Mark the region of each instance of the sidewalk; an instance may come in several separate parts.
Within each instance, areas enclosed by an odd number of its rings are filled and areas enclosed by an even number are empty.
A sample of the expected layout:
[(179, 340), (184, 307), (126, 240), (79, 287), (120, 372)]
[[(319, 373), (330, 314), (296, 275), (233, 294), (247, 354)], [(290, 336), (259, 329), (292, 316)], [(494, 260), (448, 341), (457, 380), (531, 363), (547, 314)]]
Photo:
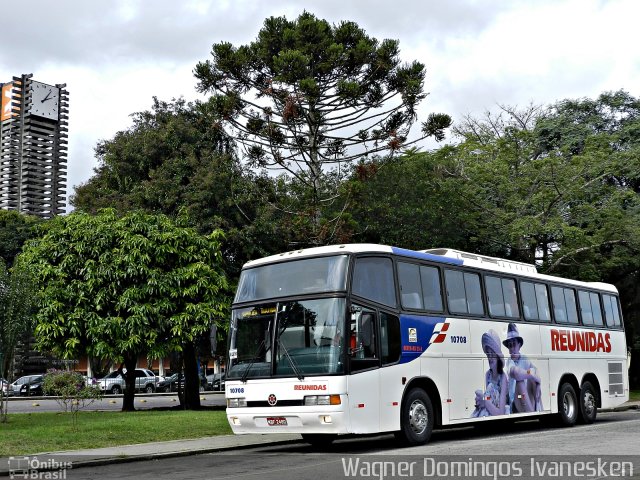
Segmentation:
[[(61, 464), (70, 464), (72, 468), (80, 468), (84, 466), (94, 466), (107, 464), (209, 453), (227, 450), (249, 448), (254, 446), (293, 443), (301, 441), (301, 436), (297, 434), (256, 434), (254, 435), (227, 435), (172, 441), (129, 445), (72, 451), (61, 451), (14, 457), (9, 463), (6, 458), (0, 460), (0, 477), (9, 475), (10, 469), (15, 470), (17, 465), (31, 461), (37, 457), (37, 461), (44, 466), (41, 470), (57, 470), (61, 468)], [(630, 409), (640, 409), (640, 401), (631, 401), (612, 411), (619, 411)]]

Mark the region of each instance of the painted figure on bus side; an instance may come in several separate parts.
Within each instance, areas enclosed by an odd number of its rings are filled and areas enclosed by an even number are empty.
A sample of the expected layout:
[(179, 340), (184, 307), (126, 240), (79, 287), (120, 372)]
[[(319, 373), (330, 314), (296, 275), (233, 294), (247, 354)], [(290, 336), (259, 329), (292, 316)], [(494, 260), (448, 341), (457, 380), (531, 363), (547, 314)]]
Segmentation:
[(503, 415), (508, 412), (508, 379), (504, 369), (504, 359), (498, 334), (494, 330), (490, 330), (483, 334), (481, 340), (483, 350), (487, 357), (489, 368), (485, 375), (485, 390), (476, 390), (475, 395), (475, 409), (471, 417), (479, 417), (499, 415)]
[(539, 411), (543, 410), (541, 395), (540, 377), (538, 376), (536, 366), (525, 356), (519, 352), (524, 343), (523, 339), (519, 334), (516, 323), (510, 323), (508, 327), (507, 338), (502, 342), (509, 350), (510, 356), (506, 363), (505, 369), (509, 379), (509, 389), (510, 409), (511, 413), (519, 413)]

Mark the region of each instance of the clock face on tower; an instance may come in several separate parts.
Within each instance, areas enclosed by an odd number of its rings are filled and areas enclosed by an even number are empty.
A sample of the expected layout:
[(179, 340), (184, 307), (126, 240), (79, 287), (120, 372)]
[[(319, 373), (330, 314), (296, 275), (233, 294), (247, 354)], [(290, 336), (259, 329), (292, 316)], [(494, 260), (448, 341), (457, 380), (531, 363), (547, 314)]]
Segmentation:
[(57, 121), (59, 117), (60, 92), (58, 87), (49, 85), (35, 81), (31, 81), (31, 105), (29, 109), (29, 114)]

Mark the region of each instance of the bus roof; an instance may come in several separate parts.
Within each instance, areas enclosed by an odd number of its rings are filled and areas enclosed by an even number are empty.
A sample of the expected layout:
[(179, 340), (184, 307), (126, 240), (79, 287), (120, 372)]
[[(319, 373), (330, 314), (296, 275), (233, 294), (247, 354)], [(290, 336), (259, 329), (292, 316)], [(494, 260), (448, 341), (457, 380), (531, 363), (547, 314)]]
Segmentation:
[(244, 264), (243, 268), (252, 268), (257, 266), (291, 260), (325, 255), (363, 253), (383, 253), (447, 264), (473, 267), (490, 271), (508, 273), (523, 277), (567, 284), (579, 287), (602, 290), (617, 293), (615, 285), (599, 282), (586, 282), (548, 275), (538, 273), (535, 265), (504, 259), (480, 255), (453, 249), (441, 248), (417, 251), (377, 244), (343, 244), (301, 249), (278, 254), (250, 261)]

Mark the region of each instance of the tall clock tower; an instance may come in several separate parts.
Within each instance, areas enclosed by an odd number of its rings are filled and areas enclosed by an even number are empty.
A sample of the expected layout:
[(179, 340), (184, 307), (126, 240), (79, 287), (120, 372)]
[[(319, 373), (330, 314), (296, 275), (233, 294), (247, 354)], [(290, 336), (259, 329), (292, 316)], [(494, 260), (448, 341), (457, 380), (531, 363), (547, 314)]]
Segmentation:
[(0, 208), (16, 210), (46, 218), (65, 212), (67, 167), (68, 107), (68, 93), (65, 89), (66, 84), (51, 85), (33, 80), (30, 74), (12, 78), (11, 82), (0, 84), (2, 97), (0, 113)]

